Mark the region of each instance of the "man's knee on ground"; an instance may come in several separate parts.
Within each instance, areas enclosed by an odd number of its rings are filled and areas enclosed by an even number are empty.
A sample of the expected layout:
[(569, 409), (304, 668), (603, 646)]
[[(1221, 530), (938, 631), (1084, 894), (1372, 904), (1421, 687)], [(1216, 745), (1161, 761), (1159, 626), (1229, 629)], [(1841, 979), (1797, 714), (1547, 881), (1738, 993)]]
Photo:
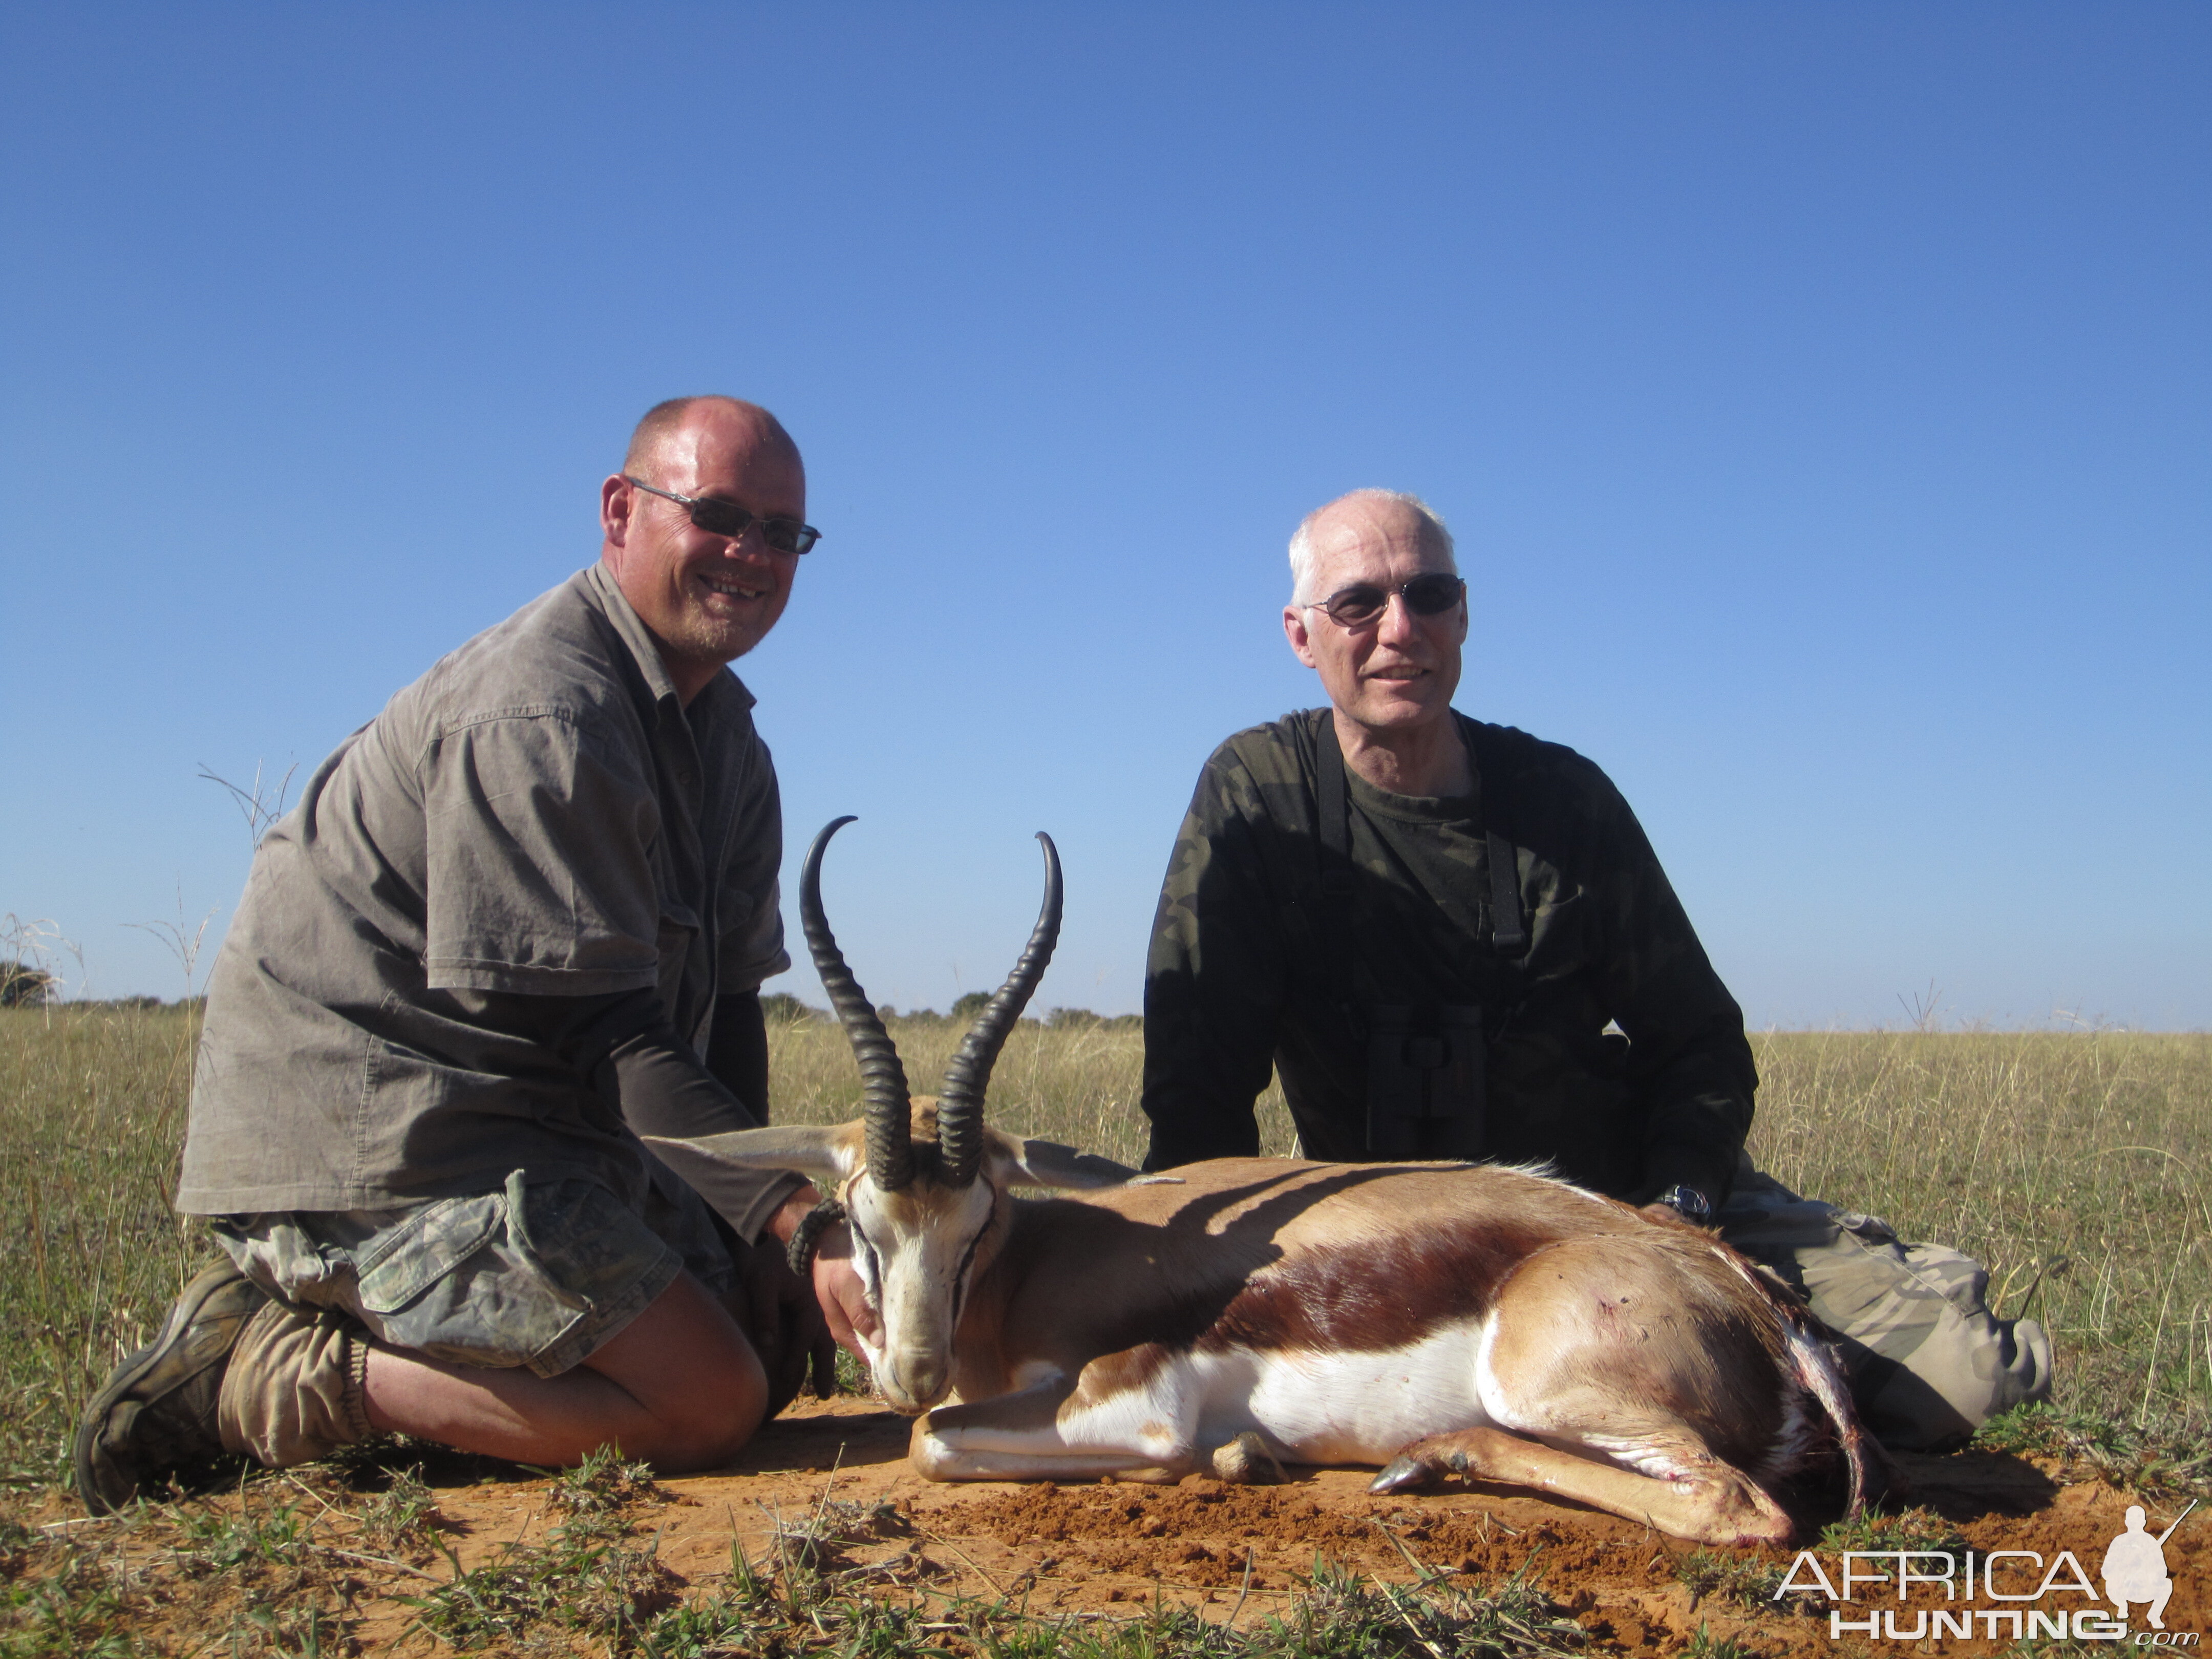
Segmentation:
[(716, 1466), (735, 1458), (766, 1420), (769, 1388), (765, 1372), (748, 1346), (741, 1364), (734, 1364), (727, 1373), (672, 1401), (655, 1401), (652, 1413), (666, 1438), (659, 1447), (642, 1454), (664, 1472), (673, 1474)]
[(678, 1279), (641, 1315), (585, 1362), (585, 1367), (623, 1390), (652, 1420), (652, 1447), (625, 1447), (669, 1471), (711, 1466), (737, 1455), (766, 1417), (769, 1385), (760, 1358), (718, 1299), (687, 1273)]
[(1841, 1334), (1856, 1400), (1866, 1425), (1884, 1444), (1895, 1449), (1939, 1450), (1960, 1443), (1989, 1419), (2021, 1404), (2048, 1397), (2053, 1373), (2048, 1337), (2033, 1320), (1999, 1320), (1985, 1304), (1987, 1274), (1978, 1262), (1946, 1246), (1902, 1242), (1886, 1222), (1792, 1194), (1745, 1163), (1723, 1216), (1723, 1237), (1804, 1292), (1814, 1314)]
[(1937, 1451), (1956, 1448), (1989, 1419), (2022, 1404), (2048, 1398), (2053, 1377), (2049, 1340), (2034, 1320), (2000, 1321), (1985, 1313), (1960, 1315), (1954, 1314), (1922, 1331), (1918, 1345), (1893, 1361), (1875, 1358), (1853, 1382), (1867, 1425), (1884, 1444), (1896, 1449)]

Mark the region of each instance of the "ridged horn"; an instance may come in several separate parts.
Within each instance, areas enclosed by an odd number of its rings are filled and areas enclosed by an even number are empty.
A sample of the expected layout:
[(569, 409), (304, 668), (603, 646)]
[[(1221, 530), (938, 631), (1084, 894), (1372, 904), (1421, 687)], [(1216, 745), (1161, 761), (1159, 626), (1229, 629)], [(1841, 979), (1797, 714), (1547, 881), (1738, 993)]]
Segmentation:
[(909, 1184), (915, 1176), (911, 1138), (911, 1099), (908, 1082), (893, 1043), (869, 999), (848, 967), (827, 923), (819, 893), (820, 867), (827, 845), (836, 831), (856, 818), (849, 815), (833, 820), (820, 831), (808, 849), (800, 879), (800, 914), (803, 929), (816, 969), (858, 1061), (863, 1081), (868, 1172), (878, 1188), (891, 1192)]
[(938, 1108), (939, 1146), (945, 1181), (954, 1187), (966, 1186), (975, 1179), (981, 1160), (984, 1103), (990, 1073), (1004, 1043), (1042, 978), (1054, 948), (1061, 919), (1062, 881), (1056, 849), (1050, 837), (1041, 830), (1036, 835), (1042, 848), (1046, 867), (1045, 896), (1035, 928), (1013, 971), (980, 1015), (947, 1068)]

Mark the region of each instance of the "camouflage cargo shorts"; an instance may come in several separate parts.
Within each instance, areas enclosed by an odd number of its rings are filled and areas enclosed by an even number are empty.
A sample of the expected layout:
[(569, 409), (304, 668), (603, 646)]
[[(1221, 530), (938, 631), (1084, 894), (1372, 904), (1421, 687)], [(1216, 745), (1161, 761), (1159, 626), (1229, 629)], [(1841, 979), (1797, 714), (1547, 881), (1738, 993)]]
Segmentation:
[(1990, 1417), (2020, 1404), (2048, 1397), (2053, 1370), (2048, 1338), (2035, 1321), (1996, 1319), (1984, 1304), (1988, 1273), (1979, 1263), (1941, 1245), (1905, 1243), (1885, 1221), (1796, 1194), (1745, 1160), (1717, 1221), (1725, 1241), (1802, 1291), (1814, 1315), (1843, 1336), (1843, 1355), (1863, 1420), (1884, 1444), (1899, 1449), (1936, 1449), (1958, 1443)]
[(299, 1305), (339, 1310), (353, 1316), (382, 1344), (449, 1363), (486, 1368), (526, 1367), (546, 1377), (568, 1371), (620, 1332), (687, 1269), (720, 1297), (732, 1288), (735, 1270), (705, 1203), (681, 1183), (650, 1187), (641, 1204), (629, 1203), (597, 1181), (578, 1177), (527, 1182), (518, 1170), (501, 1190), (381, 1210), (281, 1212), (216, 1218), (215, 1235), (243, 1273), (272, 1294)]

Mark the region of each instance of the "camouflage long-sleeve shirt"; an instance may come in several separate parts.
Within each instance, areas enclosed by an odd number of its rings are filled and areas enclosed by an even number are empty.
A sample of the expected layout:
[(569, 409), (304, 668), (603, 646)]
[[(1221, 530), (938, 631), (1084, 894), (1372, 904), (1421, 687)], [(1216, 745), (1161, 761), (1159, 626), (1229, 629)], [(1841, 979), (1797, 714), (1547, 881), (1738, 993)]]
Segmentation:
[[(1632, 811), (1600, 769), (1570, 749), (1456, 715), (1480, 768), (1480, 813), (1515, 847), (1526, 952), (1502, 959), (1490, 946), (1488, 855), (1475, 801), (1392, 796), (1349, 772), (1353, 1006), (1480, 1004), (1488, 1034), (1486, 1157), (1551, 1162), (1562, 1175), (1603, 1192), (1640, 1200), (1683, 1181), (1723, 1200), (1753, 1115), (1755, 1073), (1739, 1008), (1717, 975)], [(1255, 1099), (1277, 1068), (1307, 1156), (1352, 1161), (1366, 1157), (1365, 1051), (1326, 956), (1328, 938), (1316, 844), (1316, 744), (1325, 708), (1238, 732), (1208, 760), (1177, 840), (1157, 913), (1147, 969), (1144, 1109), (1152, 1122), (1147, 1169), (1256, 1152)]]

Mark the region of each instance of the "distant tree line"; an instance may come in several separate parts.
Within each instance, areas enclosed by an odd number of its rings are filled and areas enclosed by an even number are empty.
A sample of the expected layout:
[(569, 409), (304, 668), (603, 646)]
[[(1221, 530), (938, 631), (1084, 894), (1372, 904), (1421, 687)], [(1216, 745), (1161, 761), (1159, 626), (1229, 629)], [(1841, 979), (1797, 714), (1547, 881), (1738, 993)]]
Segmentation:
[[(901, 1012), (887, 1003), (876, 1010), (881, 1018), (910, 1023), (971, 1024), (990, 1000), (991, 993), (973, 990), (956, 999), (946, 1014), (930, 1008)], [(1085, 1009), (1060, 1007), (1050, 1010), (1042, 1019), (1026, 1018), (1021, 1023), (1055, 1030), (1133, 1030), (1142, 1025), (1139, 1014), (1103, 1016)], [(789, 993), (777, 992), (761, 995), (763, 1014), (769, 1024), (788, 1024), (802, 1021), (830, 1018), (830, 1012), (810, 1006)]]
[[(51, 972), (21, 959), (0, 958), (0, 1007), (33, 1007), (61, 1003), (63, 990), (61, 983)], [(171, 1001), (155, 995), (139, 994), (105, 999), (75, 999), (67, 1005), (71, 1007), (118, 1010), (149, 1010), (201, 1006), (205, 1000), (201, 996)]]

